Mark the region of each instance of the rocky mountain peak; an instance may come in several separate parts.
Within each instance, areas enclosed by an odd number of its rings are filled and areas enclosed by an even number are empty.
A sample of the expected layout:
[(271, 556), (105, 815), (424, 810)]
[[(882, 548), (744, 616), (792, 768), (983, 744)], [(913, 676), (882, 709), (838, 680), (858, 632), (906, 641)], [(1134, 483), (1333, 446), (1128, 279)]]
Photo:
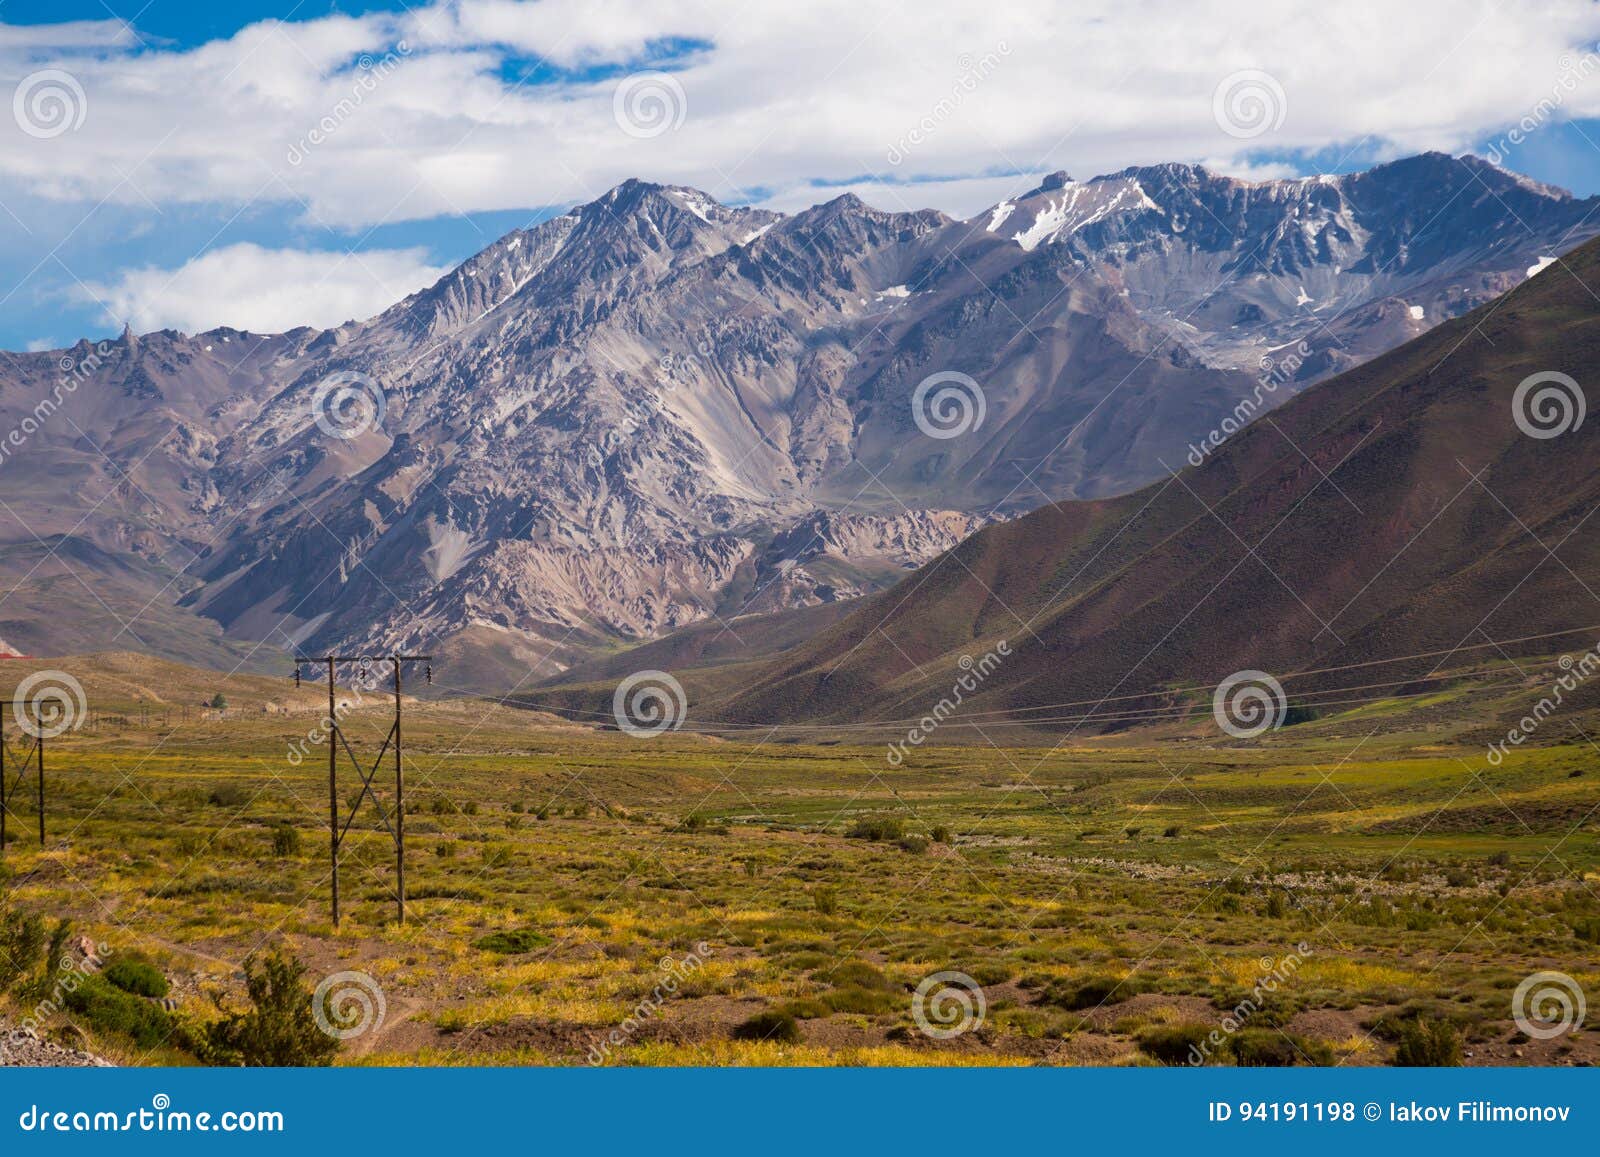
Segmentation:
[[(764, 609), (853, 596), (880, 587), (990, 518), (1048, 499), (1118, 494), (1167, 471), (1275, 367), (1276, 401), (1490, 299), (1599, 227), (1594, 206), (1441, 154), (1342, 177), (1246, 183), (1188, 165), (1148, 166), (1077, 182), (1060, 173), (964, 224), (935, 211), (889, 212), (848, 193), (794, 215), (723, 204), (695, 188), (631, 180), (572, 210), (506, 234), (433, 284), (375, 318), (322, 332), (126, 336), (74, 393), (73, 426), (45, 429), (4, 463), (18, 512), (39, 533), (75, 536), (72, 567), (94, 573), (122, 603), (165, 610), (167, 638), (293, 636), (298, 645), (370, 646), (472, 637), (521, 663), (553, 664), (717, 614), (740, 614), (745, 593), (760, 590)], [(335, 371), (353, 374), (383, 395), (383, 422), (345, 438), (315, 419), (319, 384)], [(60, 352), (16, 356), (0, 368), (0, 424), (18, 425), (60, 374)], [(957, 369), (982, 389), (964, 429), (942, 438), (935, 413), (916, 411), (918, 383)], [(0, 541), (0, 578), (31, 584), (37, 540)], [(28, 651), (49, 651), (55, 623), (43, 614), (6, 633)], [(70, 476), (74, 495), (114, 494), (99, 507), (50, 500)], [(75, 645), (93, 649), (89, 623), (73, 625)], [(184, 572), (181, 606), (169, 576)]]

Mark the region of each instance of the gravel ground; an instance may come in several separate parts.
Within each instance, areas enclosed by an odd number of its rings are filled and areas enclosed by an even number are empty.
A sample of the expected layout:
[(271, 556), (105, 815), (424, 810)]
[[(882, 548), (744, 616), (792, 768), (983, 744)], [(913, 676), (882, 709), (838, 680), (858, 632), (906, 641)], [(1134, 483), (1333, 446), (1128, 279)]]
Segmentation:
[(88, 1053), (63, 1047), (41, 1039), (31, 1029), (15, 1028), (0, 1022), (0, 1067), (112, 1067), (110, 1062)]

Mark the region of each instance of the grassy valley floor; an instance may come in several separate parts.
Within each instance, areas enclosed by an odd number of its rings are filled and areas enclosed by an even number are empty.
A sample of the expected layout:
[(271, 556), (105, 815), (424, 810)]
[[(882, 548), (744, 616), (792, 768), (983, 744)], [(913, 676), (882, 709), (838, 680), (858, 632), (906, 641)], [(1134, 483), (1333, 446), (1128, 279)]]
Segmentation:
[[(407, 704), (407, 922), (395, 923), (393, 844), (367, 799), (343, 848), (344, 923), (329, 921), (327, 748), (313, 743), (295, 763), (290, 745), (316, 727), (315, 690), (270, 702), (263, 684), (226, 713), (124, 705), (48, 745), (47, 846), (38, 848), (30, 782), (14, 796), (4, 867), (12, 906), (72, 922), (109, 954), (148, 961), (171, 981), (170, 995), (135, 1032), (115, 1016), (66, 1007), (45, 1018), (39, 1032), (123, 1063), (192, 1063), (183, 1033), (240, 1001), (240, 963), (255, 949), (287, 943), (308, 966), (307, 985), (342, 971), (366, 973), (383, 996), (383, 1018), (342, 1043), (341, 1064), (1094, 1064), (1234, 1062), (1380, 1064), (1415, 1058), (1474, 1064), (1589, 1064), (1600, 1058), (1596, 1033), (1529, 1036), (1513, 1020), (1513, 994), (1529, 974), (1558, 971), (1600, 993), (1600, 754), (1585, 743), (1519, 748), (1496, 768), (1469, 742), (1391, 729), (1362, 736), (1370, 713), (1249, 743), (1120, 738), (1048, 748), (924, 747), (893, 769), (880, 747), (732, 741), (682, 734), (631, 740), (473, 701)], [(347, 718), (349, 741), (371, 763), (389, 726), (389, 707), (371, 700)], [(341, 762), (341, 816), (357, 796), (361, 780)], [(388, 765), (373, 781), (386, 808), (394, 801)], [(34, 1006), (11, 997), (9, 1019), (21, 1021)]]

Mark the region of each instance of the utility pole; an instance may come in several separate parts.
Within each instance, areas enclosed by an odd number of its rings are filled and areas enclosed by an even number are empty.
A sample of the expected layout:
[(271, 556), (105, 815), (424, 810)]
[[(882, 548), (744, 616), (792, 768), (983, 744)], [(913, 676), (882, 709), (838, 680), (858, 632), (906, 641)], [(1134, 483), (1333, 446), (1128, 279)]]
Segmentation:
[[(329, 752), (328, 775), (332, 920), (337, 929), (340, 923), (339, 870), (340, 847), (363, 802), (368, 799), (394, 843), (396, 856), (396, 891), (398, 923), (405, 923), (404, 796), (402, 713), (403, 668), (406, 663), (419, 662), (429, 664), (425, 669), (426, 681), (432, 683), (431, 655), (396, 654), (376, 657), (393, 665), (394, 721), (374, 762), (365, 769), (344, 735), (336, 700), (337, 664), (355, 662), (363, 672), (369, 669), (374, 657), (331, 654), (317, 657), (295, 656), (295, 684), (300, 685), (300, 666), (314, 664), (326, 666), (328, 685), (327, 739)], [(361, 788), (341, 827), (339, 814), (338, 773), (340, 747), (345, 751), (361, 782)], [(395, 806), (393, 818), (385, 811), (372, 786), (391, 746), (394, 752)]]
[(41, 848), (45, 847), (46, 833), (45, 802), (45, 738), (41, 730), (23, 756), (14, 781), (10, 779), (7, 758), (11, 753), (2, 731), (0, 734), (0, 856), (4, 853), (7, 840), (7, 821), (11, 803), (16, 797), (17, 791), (23, 787), (30, 764), (37, 764), (37, 785), (38, 835)]
[(395, 702), (393, 731), (394, 741), (396, 799), (395, 812), (395, 831), (397, 875), (397, 895), (399, 911), (399, 922), (403, 925), (406, 890), (405, 882), (404, 832), (405, 822), (401, 719), (402, 709), (401, 697), (403, 660), (397, 654), (392, 661)]
[(335, 702), (336, 690), (336, 660), (331, 655), (327, 658), (328, 676), (328, 725), (330, 826), (331, 896), (332, 919), (336, 929), (340, 922), (339, 891), (339, 846), (337, 784), (337, 746), (334, 739), (339, 733)]

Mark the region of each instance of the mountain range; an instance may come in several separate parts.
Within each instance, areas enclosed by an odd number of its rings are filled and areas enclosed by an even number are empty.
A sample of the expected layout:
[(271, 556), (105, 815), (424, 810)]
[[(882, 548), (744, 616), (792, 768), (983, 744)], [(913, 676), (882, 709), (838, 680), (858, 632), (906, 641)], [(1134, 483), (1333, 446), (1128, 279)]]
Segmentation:
[[(1125, 497), (1055, 504), (977, 533), (958, 548), (772, 658), (684, 678), (693, 691), (691, 719), (766, 726), (772, 720), (834, 724), (923, 718), (973, 666), (973, 656), (1000, 654), (944, 723), (946, 737), (1015, 736), (1014, 727), (1060, 735), (1093, 734), (1182, 717), (1223, 739), (1211, 722), (1212, 690), (1239, 672), (1281, 676), (1280, 708), (1356, 711), (1352, 737), (1383, 723), (1382, 708), (1351, 704), (1439, 695), (1485, 664), (1535, 689), (1515, 709), (1512, 726), (1536, 731), (1545, 716), (1524, 714), (1542, 695), (1600, 703), (1591, 686), (1600, 620), (1600, 466), (1584, 388), (1600, 350), (1600, 240), (1486, 306), (1304, 393), (1222, 445), (1202, 463)], [(1563, 653), (1568, 685), (1559, 693), (1522, 658)]]
[(1105, 500), (1167, 475), (1257, 397), (1265, 409), (1494, 299), (1599, 230), (1598, 206), (1471, 158), (1428, 154), (1348, 175), (1249, 184), (1184, 164), (1136, 168), (1079, 183), (1061, 173), (965, 222), (931, 211), (883, 212), (848, 194), (794, 215), (723, 205), (693, 189), (629, 181), (593, 201), (510, 234), (380, 316), (327, 330), (159, 332), (43, 353), (7, 354), (0, 365), (1, 481), (8, 518), (0, 543), (0, 634), (32, 654), (135, 647), (197, 663), (271, 665), (288, 648), (430, 646), (457, 686), (502, 689), (701, 622), (725, 627), (754, 612), (837, 605), (883, 590), (986, 527), (1064, 499)]

